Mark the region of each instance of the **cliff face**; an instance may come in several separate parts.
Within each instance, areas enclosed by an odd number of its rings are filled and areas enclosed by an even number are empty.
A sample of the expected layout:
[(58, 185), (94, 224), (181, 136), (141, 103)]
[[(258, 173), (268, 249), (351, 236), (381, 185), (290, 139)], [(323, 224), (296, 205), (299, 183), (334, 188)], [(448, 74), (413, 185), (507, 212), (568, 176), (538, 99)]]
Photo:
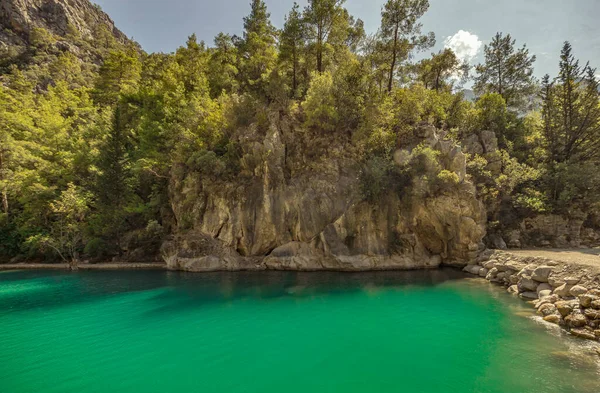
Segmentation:
[(125, 42), (127, 38), (121, 31), (116, 28), (114, 23), (107, 14), (98, 7), (87, 0), (0, 0), (0, 43), (7, 45), (21, 45), (27, 41), (30, 31), (34, 28), (43, 28), (58, 36), (63, 36), (67, 35), (71, 26), (77, 30), (82, 36), (87, 37), (91, 36), (94, 29), (99, 25), (105, 25), (109, 31), (121, 42)]
[(430, 147), (437, 151), (443, 168), (457, 175), (458, 183), (440, 193), (424, 197), (418, 196), (410, 189), (384, 192), (375, 202), (362, 197), (360, 179), (361, 164), (351, 143), (320, 135), (313, 135), (273, 115), (269, 126), (263, 130), (253, 127), (240, 131), (238, 136), (242, 150), (241, 173), (246, 174), (243, 180), (224, 182), (204, 177), (198, 173), (181, 170), (171, 181), (171, 199), (178, 226), (176, 237), (162, 246), (163, 256), (171, 268), (192, 271), (263, 269), (288, 270), (360, 270), (434, 268), (442, 263), (463, 265), (474, 258), (482, 247), (481, 241), (485, 233), (485, 212), (481, 203), (476, 199), (474, 188), (465, 177), (466, 161), (460, 147), (442, 137), (432, 126), (421, 126), (415, 130), (411, 143), (403, 150), (396, 151), (394, 165), (402, 165), (404, 158), (418, 145)]

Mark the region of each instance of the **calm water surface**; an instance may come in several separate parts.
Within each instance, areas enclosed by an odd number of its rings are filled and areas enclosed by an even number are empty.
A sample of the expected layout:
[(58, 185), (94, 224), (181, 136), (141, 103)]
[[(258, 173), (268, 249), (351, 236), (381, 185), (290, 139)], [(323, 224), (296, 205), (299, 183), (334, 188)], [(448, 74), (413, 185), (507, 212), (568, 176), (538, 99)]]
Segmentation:
[(365, 274), (315, 273), (220, 273), (199, 275), (171, 272), (9, 272), (0, 274), (0, 393), (49, 392), (64, 393), (113, 392), (179, 392), (268, 393), (375, 392), (430, 393), (472, 392), (491, 393), (600, 392), (600, 371), (585, 342), (571, 339), (528, 316), (531, 309), (499, 288), (464, 277), (460, 272), (438, 271), (369, 273)]

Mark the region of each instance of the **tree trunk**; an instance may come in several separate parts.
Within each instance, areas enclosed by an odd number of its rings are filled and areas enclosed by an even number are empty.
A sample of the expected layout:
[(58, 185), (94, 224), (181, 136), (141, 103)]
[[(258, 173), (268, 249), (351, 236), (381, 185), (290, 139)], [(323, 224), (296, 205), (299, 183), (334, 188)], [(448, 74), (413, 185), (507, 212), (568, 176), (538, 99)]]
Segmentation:
[(295, 96), (297, 87), (297, 58), (296, 47), (294, 47), (293, 52), (293, 87), (292, 96)]
[(398, 31), (399, 27), (397, 23), (396, 25), (394, 34), (394, 38), (393, 53), (392, 60), (390, 68), (388, 84), (388, 92), (391, 92), (393, 87), (393, 78), (396, 65), (397, 57), (397, 51)]
[[(8, 214), (9, 210), (8, 197), (7, 193), (6, 186), (1, 190), (2, 200), (2, 206), (4, 213)], [(4, 152), (0, 150), (0, 180), (5, 180), (2, 174), (5, 166), (4, 153)]]
[(322, 34), (322, 26), (318, 25), (318, 31), (317, 36), (318, 34), (317, 43), (317, 71), (322, 74), (322, 43), (323, 39)]

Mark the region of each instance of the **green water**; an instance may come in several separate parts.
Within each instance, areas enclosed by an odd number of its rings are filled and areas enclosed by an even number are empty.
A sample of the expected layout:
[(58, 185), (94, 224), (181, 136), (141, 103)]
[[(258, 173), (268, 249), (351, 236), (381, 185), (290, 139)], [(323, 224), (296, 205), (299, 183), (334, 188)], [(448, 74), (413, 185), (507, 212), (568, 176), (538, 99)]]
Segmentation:
[(247, 393), (396, 392), (409, 393), (480, 392), (485, 393), (600, 392), (600, 373), (597, 365), (582, 341), (570, 339), (527, 316), (528, 307), (499, 288), (468, 279), (454, 271), (358, 273), (224, 273), (199, 275), (168, 272), (13, 272), (0, 274), (0, 393), (47, 392), (67, 393), (108, 392), (202, 392)]

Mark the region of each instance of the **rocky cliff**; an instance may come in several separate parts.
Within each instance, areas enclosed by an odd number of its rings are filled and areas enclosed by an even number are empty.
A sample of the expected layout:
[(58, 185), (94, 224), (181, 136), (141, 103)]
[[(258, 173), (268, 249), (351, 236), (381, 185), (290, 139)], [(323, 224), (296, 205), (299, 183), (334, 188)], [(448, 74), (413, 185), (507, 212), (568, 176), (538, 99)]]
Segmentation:
[(121, 31), (116, 28), (114, 23), (107, 14), (102, 11), (100, 7), (86, 0), (0, 0), (0, 44), (9, 45), (21, 45), (29, 40), (29, 35), (33, 28), (43, 28), (55, 35), (62, 37), (66, 36), (72, 27), (84, 37), (91, 36), (93, 32), (99, 25), (104, 25), (120, 42), (124, 42), (128, 39)]
[[(375, 200), (366, 199), (360, 189), (362, 164), (352, 142), (298, 128), (295, 124), (273, 114), (268, 126), (260, 127), (255, 125), (239, 131), (236, 137), (241, 147), (240, 176), (231, 181), (216, 180), (185, 168), (177, 169), (171, 183), (171, 200), (177, 223), (176, 236), (161, 247), (163, 255), (170, 268), (191, 271), (233, 270), (344, 270), (351, 271), (389, 269), (434, 268), (442, 264), (463, 265), (474, 258), (483, 246), (481, 242), (485, 232), (485, 210), (476, 198), (474, 188), (466, 177), (466, 159), (460, 148), (432, 126), (424, 125), (416, 128), (408, 143), (394, 154), (394, 165), (399, 167), (417, 146), (434, 149), (445, 173), (455, 173), (453, 186), (434, 192), (423, 182), (425, 177), (409, 180), (404, 188), (386, 191)], [(426, 188), (425, 192), (415, 192), (415, 188)]]

